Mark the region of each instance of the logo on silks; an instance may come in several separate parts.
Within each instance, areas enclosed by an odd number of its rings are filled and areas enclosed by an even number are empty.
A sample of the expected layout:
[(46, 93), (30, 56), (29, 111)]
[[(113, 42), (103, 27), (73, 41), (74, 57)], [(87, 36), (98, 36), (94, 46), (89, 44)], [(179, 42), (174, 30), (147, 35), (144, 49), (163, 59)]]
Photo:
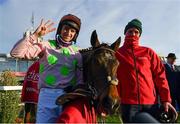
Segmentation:
[(37, 72), (33, 71), (31, 72), (29, 72), (26, 79), (28, 81), (38, 81), (39, 79), (39, 74)]

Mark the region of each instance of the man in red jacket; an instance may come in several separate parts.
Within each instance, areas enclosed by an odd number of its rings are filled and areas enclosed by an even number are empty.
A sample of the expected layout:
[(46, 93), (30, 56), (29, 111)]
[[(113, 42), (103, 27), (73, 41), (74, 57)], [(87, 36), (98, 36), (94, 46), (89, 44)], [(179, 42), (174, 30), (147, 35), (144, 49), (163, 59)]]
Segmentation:
[(137, 19), (133, 19), (133, 20), (129, 22), (126, 26), (124, 31), (125, 37), (125, 41), (122, 47), (117, 50), (116, 55), (116, 56), (120, 63), (120, 65), (118, 69), (117, 74), (119, 82), (118, 87), (118, 91), (121, 98), (121, 100), (122, 106), (121, 104), (122, 112), (122, 118), (124, 122), (134, 122), (133, 120), (135, 116), (138, 112), (147, 112), (153, 116), (157, 118), (156, 114), (159, 108), (158, 103), (158, 95), (160, 96), (160, 100), (163, 107), (166, 112), (171, 109), (176, 115), (177, 117), (177, 112), (171, 104), (171, 99), (168, 84), (166, 78), (165, 71), (163, 65), (158, 56), (152, 49), (145, 47), (139, 45), (139, 41), (142, 31), (142, 23)]

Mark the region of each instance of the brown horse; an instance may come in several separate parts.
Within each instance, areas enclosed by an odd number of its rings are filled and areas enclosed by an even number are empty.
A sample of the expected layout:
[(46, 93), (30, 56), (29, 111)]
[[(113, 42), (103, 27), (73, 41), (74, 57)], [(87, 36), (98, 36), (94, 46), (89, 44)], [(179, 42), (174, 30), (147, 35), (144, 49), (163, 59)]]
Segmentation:
[(120, 38), (116, 41), (110, 46), (109, 45), (104, 43), (100, 44), (99, 40), (98, 39), (96, 31), (93, 31), (91, 38), (91, 43), (92, 47), (87, 49), (81, 50), (81, 52), (83, 60), (83, 68), (78, 68), (83, 70), (83, 74), (85, 85), (81, 86), (78, 86), (73, 92), (69, 93), (66, 94), (59, 97), (56, 102), (58, 104), (65, 104), (64, 106), (64, 110), (58, 120), (58, 122), (74, 123), (78, 122), (85, 123), (92, 123), (96, 122), (96, 118), (95, 115), (101, 115), (102, 113), (109, 114), (113, 114), (117, 109), (118, 111), (119, 103), (119, 98), (116, 86), (118, 83), (118, 81), (116, 77), (116, 72), (119, 64), (114, 54), (120, 44)]

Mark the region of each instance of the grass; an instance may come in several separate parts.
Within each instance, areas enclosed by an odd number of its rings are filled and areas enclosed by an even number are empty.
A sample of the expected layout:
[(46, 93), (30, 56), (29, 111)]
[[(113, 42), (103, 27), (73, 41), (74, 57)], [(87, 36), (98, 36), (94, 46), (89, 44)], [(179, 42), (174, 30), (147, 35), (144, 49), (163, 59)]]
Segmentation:
[(115, 114), (117, 115), (107, 116), (106, 118), (98, 117), (98, 123), (103, 123), (101, 122), (110, 123), (122, 123), (122, 121), (119, 115)]

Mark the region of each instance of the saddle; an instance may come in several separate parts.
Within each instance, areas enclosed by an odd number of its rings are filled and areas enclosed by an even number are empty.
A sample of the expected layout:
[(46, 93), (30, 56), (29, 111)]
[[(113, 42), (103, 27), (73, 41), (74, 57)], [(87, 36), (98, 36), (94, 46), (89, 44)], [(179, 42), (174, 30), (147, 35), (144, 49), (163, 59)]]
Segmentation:
[(66, 93), (60, 96), (56, 99), (56, 105), (63, 105), (78, 98), (87, 97), (91, 98), (89, 97), (91, 97), (91, 91), (86, 88), (87, 87), (81, 86), (79, 86), (72, 91), (68, 93)]

